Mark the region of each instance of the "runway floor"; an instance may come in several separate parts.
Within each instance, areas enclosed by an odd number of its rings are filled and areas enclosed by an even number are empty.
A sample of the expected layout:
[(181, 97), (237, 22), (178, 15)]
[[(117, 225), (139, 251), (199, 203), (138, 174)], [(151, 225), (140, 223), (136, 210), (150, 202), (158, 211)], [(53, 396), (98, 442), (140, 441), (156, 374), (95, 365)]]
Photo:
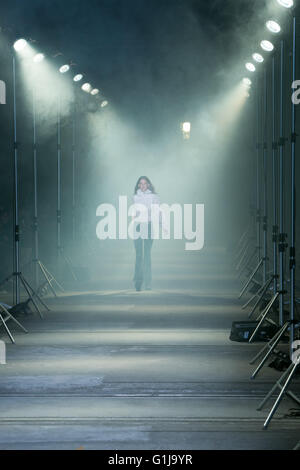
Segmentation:
[[(254, 450), (293, 449), (300, 438), (300, 418), (291, 416), (290, 410), (298, 405), (285, 395), (267, 430), (262, 428), (279, 389), (261, 411), (256, 410), (259, 404), (282, 374), (266, 364), (254, 381), (249, 380), (254, 368), (249, 362), (265, 343), (237, 343), (229, 340), (231, 325), (234, 320), (247, 320), (248, 311), (241, 308), (249, 294), (238, 300), (238, 294), (242, 284), (234, 271), (232, 254), (219, 247), (206, 248), (198, 252), (185, 252), (180, 244), (167, 248), (162, 242), (153, 248), (153, 290), (137, 292), (133, 289), (132, 275), (133, 252), (126, 256), (126, 244), (119, 253), (110, 246), (99, 253), (99, 257), (91, 269), (93, 279), (67, 285), (67, 290), (55, 298), (50, 293), (43, 298), (51, 310), (43, 312), (43, 320), (35, 313), (16, 317), (29, 331), (27, 335), (8, 322), (17, 344), (11, 344), (2, 327), (0, 338), (6, 342), (7, 364), (0, 366), (0, 449), (157, 449)], [(291, 389), (300, 396), (300, 375), (292, 381)]]

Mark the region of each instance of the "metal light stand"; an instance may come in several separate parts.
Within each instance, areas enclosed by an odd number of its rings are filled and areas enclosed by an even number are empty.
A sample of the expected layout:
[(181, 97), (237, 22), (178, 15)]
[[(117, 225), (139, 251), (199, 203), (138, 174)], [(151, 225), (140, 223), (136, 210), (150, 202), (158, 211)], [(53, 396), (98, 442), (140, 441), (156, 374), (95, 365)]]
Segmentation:
[[(256, 195), (256, 213), (255, 217), (256, 233), (256, 246), (245, 264), (247, 266), (249, 262), (251, 262), (253, 257), (257, 254), (258, 270), (260, 266), (260, 261), (261, 255), (260, 251), (261, 249), (260, 245), (261, 221), (260, 198), (260, 153), (261, 145), (259, 141), (260, 131), (259, 123), (260, 101), (259, 90), (258, 92), (258, 85), (256, 89), (257, 90), (256, 117), (256, 127), (257, 125), (256, 132), (256, 185), (255, 189)], [(252, 297), (255, 298), (257, 293)]]
[(9, 329), (6, 324), (8, 322), (7, 321), (11, 320), (15, 322), (25, 333), (28, 333), (28, 331), (22, 326), (20, 322), (14, 318), (14, 317), (1, 302), (0, 305), (0, 326), (2, 323), (12, 343), (15, 343), (15, 341)]
[(75, 210), (76, 206), (75, 191), (76, 177), (75, 179), (76, 157), (76, 116), (77, 118), (76, 110), (77, 112), (76, 105), (76, 88), (74, 91), (74, 105), (73, 109), (72, 130), (72, 238), (73, 244), (75, 243), (76, 235), (76, 215)]
[(268, 265), (267, 248), (268, 223), (267, 186), (268, 182), (267, 175), (267, 161), (268, 157), (267, 136), (267, 69), (265, 65), (264, 72), (264, 110), (262, 114), (264, 118), (263, 121), (263, 285), (265, 285), (267, 281), (267, 269)]
[(258, 373), (264, 365), (273, 352), (276, 352), (275, 349), (277, 345), (288, 330), (289, 327), (291, 323), (290, 321), (287, 321), (274, 336), (264, 347), (250, 362), (250, 364), (254, 364), (258, 358), (262, 356), (263, 353), (267, 350), (268, 350), (266, 354), (251, 376), (251, 379), (254, 379)]
[[(290, 296), (290, 322), (289, 343), (290, 353), (292, 358), (295, 327), (296, 323), (295, 316), (295, 223), (296, 219), (295, 200), (295, 161), (296, 139), (296, 113), (295, 104), (292, 103), (291, 155), (291, 236), (290, 259), (290, 275), (291, 279)], [(290, 383), (300, 363), (300, 357), (298, 360), (292, 363), (276, 383), (260, 405), (259, 408), (260, 410), (278, 386), (280, 388), (280, 392), (264, 424), (264, 428), (267, 428), (274, 414), (279, 406), (284, 394), (287, 394), (300, 406), (300, 399), (291, 392), (287, 390)], [(296, 16), (293, 16), (293, 46), (292, 77), (293, 83), (296, 78)]]
[(46, 308), (48, 308), (39, 296), (38, 294), (30, 285), (26, 280), (20, 271), (20, 256), (19, 243), (20, 239), (19, 228), (19, 205), (18, 176), (18, 152), (17, 131), (17, 118), (16, 95), (16, 65), (14, 54), (12, 58), (13, 62), (13, 109), (14, 131), (14, 272), (3, 281), (2, 281), (0, 285), (5, 283), (14, 278), (15, 280), (15, 290), (14, 295), (16, 304), (20, 304), (20, 284), (22, 284), (27, 293), (30, 300), (39, 314), (41, 318), (44, 318), (37, 303), (34, 299), (34, 297)]
[(259, 137), (260, 137), (259, 119), (260, 111), (260, 99), (258, 83), (259, 85), (259, 79), (257, 79), (256, 87), (257, 93), (257, 104), (256, 109), (257, 107), (256, 119), (257, 127), (256, 134), (257, 132), (256, 155), (256, 227), (257, 257), (257, 261), (259, 264), (261, 257), (261, 211), (260, 188), (260, 153), (261, 145)]
[(248, 226), (241, 236), (237, 244), (237, 250), (241, 250), (239, 251), (238, 251), (236, 256), (238, 259), (238, 256), (244, 247), (247, 242), (248, 232), (249, 234), (250, 228), (250, 222)]
[[(277, 293), (278, 275), (277, 264), (278, 260), (277, 254), (278, 232), (278, 211), (277, 196), (278, 186), (277, 163), (277, 152), (278, 148), (276, 130), (276, 91), (275, 68), (275, 54), (273, 54), (272, 61), (272, 195), (273, 217), (272, 237), (273, 249), (273, 293)], [(282, 326), (282, 321), (278, 323)]]
[(283, 325), (284, 307), (284, 295), (286, 292), (284, 289), (284, 256), (287, 246), (286, 239), (287, 235), (284, 231), (284, 150), (286, 139), (284, 136), (284, 101), (283, 97), (284, 83), (284, 41), (281, 39), (281, 49), (280, 72), (280, 127), (279, 150), (280, 148), (279, 157), (279, 236), (278, 240), (279, 260), (279, 289), (280, 293), (279, 302), (279, 324)]
[[(239, 269), (238, 277), (240, 280), (243, 275), (248, 276), (252, 273), (253, 268), (252, 266), (253, 260), (256, 255), (257, 251), (256, 247), (252, 250), (250, 255), (245, 252), (245, 255), (247, 254), (247, 256), (244, 256), (242, 260), (240, 261), (243, 261), (243, 264)], [(254, 277), (252, 280), (253, 284), (256, 284), (259, 288), (260, 284)], [(249, 240), (249, 246), (253, 244)], [(249, 247), (248, 246), (247, 252), (249, 251)]]
[(60, 261), (61, 257), (62, 257), (71, 274), (73, 279), (77, 281), (77, 278), (74, 272), (71, 261), (65, 254), (61, 244), (61, 98), (62, 97), (58, 96), (57, 115), (57, 256), (58, 266), (60, 266)]
[(235, 270), (239, 271), (239, 278), (243, 273), (247, 268), (248, 272), (250, 268), (249, 269), (249, 265), (252, 261), (257, 252), (257, 247), (256, 247), (251, 251), (249, 256), (250, 245), (251, 246), (252, 245), (252, 241), (253, 240), (249, 239), (246, 244), (246, 245), (243, 249), (243, 254), (242, 254), (238, 263)]
[[(256, 148), (256, 245), (255, 249), (254, 254), (257, 253), (257, 261), (258, 263), (256, 272), (260, 268), (262, 264), (261, 255), (261, 217), (260, 182), (260, 153), (261, 147), (260, 138), (260, 118), (260, 106), (259, 81), (257, 78), (256, 89), (257, 98), (256, 113), (256, 126), (257, 124), (256, 132), (257, 137)], [(271, 282), (265, 286), (261, 286), (258, 290), (242, 307), (243, 310), (249, 305), (250, 305), (255, 298), (258, 297), (258, 300), (255, 305), (253, 311), (260, 302), (264, 296)], [(252, 312), (248, 315), (251, 316)]]
[[(257, 320), (261, 319), (248, 341), (252, 342), (258, 331), (264, 322), (266, 320), (270, 322), (267, 318), (268, 314), (277, 300), (280, 294), (277, 290), (277, 281), (278, 277), (277, 272), (277, 229), (278, 231), (277, 222), (277, 176), (276, 153), (277, 149), (276, 138), (275, 111), (275, 57), (273, 54), (272, 61), (272, 196), (273, 218), (273, 235), (272, 239), (273, 243), (273, 274), (270, 280), (266, 284), (266, 288), (263, 290), (261, 298), (273, 281), (273, 296), (257, 319)], [(260, 299), (256, 303), (249, 316), (250, 317), (256, 309)], [(267, 93), (266, 74), (265, 72), (265, 94)], [(282, 326), (282, 321), (278, 323)]]
[(236, 264), (236, 270), (238, 271), (240, 268), (246, 257), (251, 244), (251, 240), (247, 236), (248, 232), (248, 228), (242, 236), (238, 245), (238, 250), (235, 256)]
[[(241, 267), (247, 257), (247, 255), (253, 240), (253, 236), (252, 234), (253, 228), (250, 220), (247, 228), (243, 233), (240, 238), (237, 244), (236, 252), (235, 256), (236, 268), (237, 272), (239, 269), (240, 271), (239, 277), (245, 268), (242, 268)], [(253, 209), (250, 211), (251, 217), (255, 216)], [(256, 252), (256, 248), (253, 255), (251, 255), (250, 260), (252, 260), (252, 258)], [(249, 263), (247, 262), (249, 261), (245, 262), (245, 267)]]
[[(279, 324), (281, 328), (265, 346), (250, 362), (252, 365), (267, 349), (267, 352), (258, 366), (252, 374), (251, 379), (254, 379), (273, 352), (274, 352), (277, 345), (285, 334), (292, 323), (296, 323), (289, 320), (283, 324), (283, 318), (284, 296), (286, 292), (283, 288), (284, 284), (284, 270), (283, 255), (287, 244), (279, 243), (280, 265), (280, 286), (278, 294), (279, 294)], [(286, 140), (283, 135), (283, 86), (284, 44), (281, 40), (281, 56), (280, 79), (280, 138), (279, 142), (280, 152), (279, 179), (279, 198), (280, 202), (279, 207), (280, 231), (280, 239), (284, 241), (286, 236), (283, 232), (284, 220), (284, 164), (283, 160), (284, 146)], [(274, 116), (274, 92), (275, 88), (274, 79), (274, 61), (273, 64), (273, 118)], [(276, 140), (274, 137), (274, 118), (273, 121), (273, 148)], [(275, 178), (274, 169), (274, 162), (273, 165), (273, 182)], [(274, 267), (274, 273), (275, 271), (275, 265)]]
[[(34, 214), (33, 221), (34, 243), (34, 257), (32, 261), (34, 265), (34, 276), (35, 286), (38, 292), (42, 292), (47, 285), (49, 287), (55, 297), (57, 297), (57, 294), (52, 283), (53, 283), (62, 291), (64, 290), (55, 278), (41, 261), (39, 258), (39, 244), (38, 221), (38, 198), (37, 175), (37, 150), (36, 127), (36, 92), (35, 87), (33, 87), (32, 96), (33, 127), (33, 165), (34, 187)], [(44, 278), (44, 282), (39, 286), (39, 275), (40, 271)], [(50, 311), (50, 308), (47, 307), (47, 310)]]
[[(291, 323), (290, 334), (290, 354), (292, 358), (293, 346), (295, 333), (294, 329), (295, 311), (295, 278), (296, 256), (295, 250), (296, 227), (296, 179), (295, 172), (296, 140), (297, 136), (296, 131), (296, 106), (292, 101), (292, 112), (291, 153), (291, 235), (290, 258), (290, 319)], [(296, 15), (293, 18), (293, 56), (292, 77), (293, 83), (296, 79)]]
[[(267, 111), (267, 99), (266, 68), (264, 71), (264, 78), (263, 109), (261, 110), (262, 122), (263, 125), (262, 130), (262, 137), (264, 141), (263, 146), (263, 207), (264, 212), (263, 219), (263, 239), (264, 243), (263, 248), (263, 257), (261, 257), (260, 250), (260, 231), (261, 227), (260, 206), (259, 183), (259, 164), (261, 145), (257, 142), (257, 239), (258, 263), (252, 272), (249, 278), (239, 294), (239, 299), (246, 291), (251, 282), (255, 282), (259, 287), (263, 289), (263, 293), (260, 298), (258, 304), (263, 297), (268, 287), (268, 283), (272, 281), (266, 279), (267, 273), (267, 198), (267, 152), (266, 133)], [(254, 278), (255, 276), (262, 266), (263, 270), (263, 287)], [(257, 91), (257, 120), (258, 124), (257, 131), (257, 138), (259, 135), (259, 91)], [(253, 298), (251, 300), (257, 295), (257, 292)]]
[[(257, 86), (256, 90), (257, 92), (256, 115), (256, 127), (257, 125), (256, 132), (256, 184), (255, 188), (256, 196), (256, 214), (255, 218), (256, 232), (256, 245), (250, 258), (248, 259), (246, 264), (248, 264), (257, 253), (257, 261), (260, 265), (261, 252), (260, 254), (261, 247), (260, 246), (261, 221), (260, 198), (260, 153), (261, 145), (259, 141), (260, 133), (259, 122), (260, 102), (260, 98), (258, 88), (258, 78), (257, 80)], [(254, 297), (257, 295), (255, 293)]]

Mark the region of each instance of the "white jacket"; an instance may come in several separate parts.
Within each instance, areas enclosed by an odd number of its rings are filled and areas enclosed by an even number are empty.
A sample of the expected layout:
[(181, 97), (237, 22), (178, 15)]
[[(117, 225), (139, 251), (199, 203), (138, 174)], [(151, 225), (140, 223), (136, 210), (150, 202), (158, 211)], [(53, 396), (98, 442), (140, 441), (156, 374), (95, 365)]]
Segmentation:
[(144, 192), (139, 189), (138, 189), (136, 194), (134, 194), (133, 199), (133, 203), (136, 204), (142, 204), (147, 207), (148, 211), (148, 222), (152, 221), (151, 220), (151, 205), (154, 204), (160, 204), (160, 200), (158, 195), (155, 193), (153, 193), (148, 189)]

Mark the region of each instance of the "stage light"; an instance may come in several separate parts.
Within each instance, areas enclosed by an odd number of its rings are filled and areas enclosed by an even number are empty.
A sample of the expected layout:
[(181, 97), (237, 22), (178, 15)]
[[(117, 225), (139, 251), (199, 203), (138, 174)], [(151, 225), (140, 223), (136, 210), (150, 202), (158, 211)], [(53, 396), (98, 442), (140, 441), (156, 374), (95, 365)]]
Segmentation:
[(108, 105), (108, 101), (107, 100), (103, 100), (101, 103), (100, 107), (101, 105), (101, 109), (102, 108), (106, 107)]
[(64, 73), (68, 72), (70, 68), (71, 67), (67, 64), (62, 65), (59, 69), (59, 72), (63, 74)]
[(281, 28), (280, 26), (277, 22), (273, 20), (270, 20), (266, 22), (266, 25), (270, 32), (278, 34), (281, 30)]
[(73, 80), (76, 82), (80, 81), (81, 79), (82, 81), (83, 75), (82, 74), (78, 74), (74, 76)]
[(94, 88), (96, 89), (92, 89), (90, 93), (92, 94), (90, 95), (95, 95), (99, 94), (99, 89)]
[(282, 6), (286, 8), (291, 8), (294, 4), (293, 0), (277, 0), (278, 3)]
[(246, 87), (250, 87), (252, 83), (252, 81), (248, 78), (243, 78), (243, 83)]
[(245, 67), (251, 72), (255, 72), (256, 68), (255, 67), (252, 63), (246, 63)]
[(262, 40), (260, 44), (262, 48), (262, 49), (268, 52), (269, 52), (273, 51), (274, 47), (274, 46), (271, 42), (267, 40), (263, 40), (263, 42)]
[(255, 61), (259, 63), (261, 63), (265, 60), (264, 59), (262, 55), (258, 53), (254, 53), (252, 56)]
[(84, 83), (81, 88), (82, 90), (88, 93), (90, 93), (90, 92), (92, 88), (90, 84), (88, 83)]
[(27, 41), (24, 39), (22, 38), (18, 40), (14, 43), (14, 49), (18, 52), (24, 49), (27, 45)]
[(190, 139), (191, 123), (189, 122), (182, 122), (181, 124), (181, 128), (184, 141)]
[(189, 133), (191, 129), (191, 125), (190, 122), (183, 122), (182, 124), (182, 128), (183, 132)]
[(40, 53), (38, 53), (34, 56), (33, 61), (36, 63), (38, 63), (44, 60), (45, 57), (44, 54)]

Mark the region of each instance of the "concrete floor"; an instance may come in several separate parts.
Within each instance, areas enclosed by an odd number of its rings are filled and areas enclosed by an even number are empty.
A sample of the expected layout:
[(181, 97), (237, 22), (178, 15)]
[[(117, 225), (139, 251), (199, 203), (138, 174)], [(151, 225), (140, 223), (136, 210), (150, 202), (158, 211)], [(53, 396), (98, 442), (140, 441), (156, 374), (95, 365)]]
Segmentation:
[[(99, 250), (90, 263), (91, 281), (65, 284), (68, 289), (57, 298), (50, 296), (43, 297), (52, 311), (43, 311), (44, 319), (35, 314), (17, 317), (28, 330), (26, 335), (8, 322), (17, 344), (11, 344), (2, 327), (0, 333), (7, 346), (7, 365), (0, 365), (0, 449), (149, 449), (258, 449), (292, 449), (300, 439), (300, 418), (289, 416), (289, 409), (300, 407), (286, 395), (267, 430), (262, 427), (274, 401), (275, 394), (262, 411), (257, 411), (258, 405), (282, 374), (266, 365), (254, 381), (249, 380), (254, 368), (249, 362), (265, 343), (233, 343), (229, 339), (232, 320), (247, 320), (247, 311), (240, 308), (249, 295), (237, 300), (241, 282), (237, 280), (232, 264), (232, 256), (220, 248), (206, 248), (199, 252), (185, 252), (179, 242), (167, 245), (161, 240), (153, 248), (153, 291), (136, 292), (132, 287), (134, 253), (127, 243), (119, 243), (117, 250), (112, 242)], [(300, 396), (300, 376), (293, 380), (291, 389)], [(1, 300), (6, 301), (4, 291)]]

